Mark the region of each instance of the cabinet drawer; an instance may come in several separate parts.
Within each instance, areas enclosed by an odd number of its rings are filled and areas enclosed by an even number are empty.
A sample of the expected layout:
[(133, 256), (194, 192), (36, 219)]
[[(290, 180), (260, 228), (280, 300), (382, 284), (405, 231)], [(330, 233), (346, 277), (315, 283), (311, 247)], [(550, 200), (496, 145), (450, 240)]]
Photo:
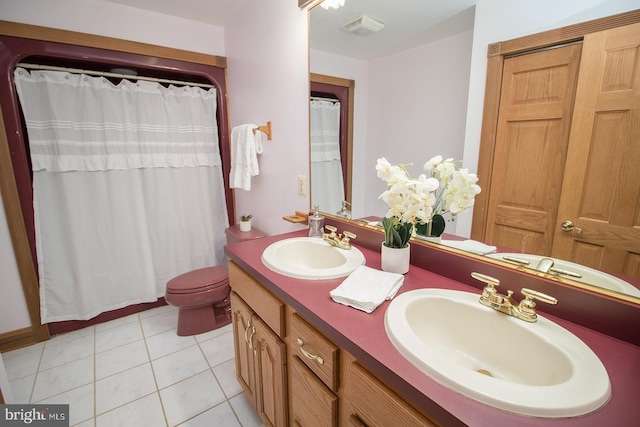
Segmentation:
[(322, 426), (333, 427), (338, 425), (338, 398), (295, 356), (291, 358), (290, 374), (291, 373), (291, 408), (290, 416), (292, 425), (304, 427), (313, 426)]
[(390, 426), (425, 426), (434, 427), (438, 425), (423, 415), (399, 397), (389, 388), (368, 372), (357, 363), (352, 363), (346, 381), (346, 394), (349, 400), (349, 414), (345, 414), (353, 426), (383, 427)]
[(275, 296), (257, 281), (250, 276), (237, 265), (233, 261), (229, 261), (229, 278), (230, 286), (279, 337), (284, 338), (285, 324), (285, 305)]
[(289, 337), (292, 354), (297, 355), (304, 364), (310, 368), (327, 387), (336, 392), (338, 388), (338, 348), (304, 320), (296, 313), (291, 314), (291, 329)]

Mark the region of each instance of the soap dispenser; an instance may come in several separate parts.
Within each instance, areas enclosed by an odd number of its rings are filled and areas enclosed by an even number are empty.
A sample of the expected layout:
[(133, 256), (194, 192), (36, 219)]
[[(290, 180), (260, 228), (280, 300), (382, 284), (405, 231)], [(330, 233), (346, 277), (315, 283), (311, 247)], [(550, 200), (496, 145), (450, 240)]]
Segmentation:
[(343, 201), (342, 202), (342, 206), (340, 210), (335, 214), (338, 216), (347, 219), (351, 219), (351, 211), (346, 206), (351, 204), (345, 200)]
[(314, 207), (314, 214), (308, 217), (309, 231), (309, 237), (322, 237), (324, 233), (324, 223), (325, 217), (319, 214), (319, 206), (317, 203)]

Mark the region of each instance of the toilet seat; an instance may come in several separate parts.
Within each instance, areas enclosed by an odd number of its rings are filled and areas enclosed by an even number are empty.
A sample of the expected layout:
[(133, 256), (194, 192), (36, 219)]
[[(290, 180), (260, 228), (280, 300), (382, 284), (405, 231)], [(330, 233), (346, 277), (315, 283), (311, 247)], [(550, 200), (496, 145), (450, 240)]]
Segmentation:
[(228, 286), (228, 270), (223, 266), (214, 266), (199, 269), (182, 274), (168, 281), (166, 288), (167, 293), (176, 294), (188, 294), (216, 289)]

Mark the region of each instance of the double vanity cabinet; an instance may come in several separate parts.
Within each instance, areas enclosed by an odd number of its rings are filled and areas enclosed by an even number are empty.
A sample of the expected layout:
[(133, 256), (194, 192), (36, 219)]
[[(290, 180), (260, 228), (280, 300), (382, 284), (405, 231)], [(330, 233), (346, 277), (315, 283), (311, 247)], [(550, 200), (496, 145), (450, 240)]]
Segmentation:
[[(261, 260), (267, 246), (282, 240), (305, 236), (307, 230), (227, 245), (224, 250), (228, 257), (237, 377), (248, 397), (267, 426), (493, 426), (497, 425), (582, 427), (603, 425), (640, 426), (640, 407), (637, 403), (637, 380), (640, 376), (640, 347), (545, 313), (540, 312), (577, 336), (595, 352), (604, 365), (610, 378), (612, 393), (609, 402), (595, 412), (572, 418), (539, 418), (519, 415), (476, 401), (440, 384), (421, 371), (398, 352), (385, 332), (385, 316), (390, 302), (384, 303), (370, 314), (333, 302), (328, 294), (345, 279), (313, 280), (294, 279), (272, 271)], [(422, 288), (448, 289), (480, 294), (480, 290), (447, 276), (412, 265), (398, 294)], [(356, 230), (361, 245), (356, 244), (365, 256), (367, 266), (380, 269), (380, 254), (367, 243), (366, 230)], [(447, 259), (456, 273), (468, 269), (465, 259)], [(475, 262), (472, 269), (495, 275), (488, 266)], [(437, 253), (422, 253), (415, 249), (420, 259), (439, 257)], [(508, 344), (497, 340), (495, 344), (509, 351)], [(377, 235), (370, 238), (374, 243), (380, 241)], [(437, 251), (437, 247), (429, 246), (424, 250)], [(566, 303), (565, 299), (558, 298), (560, 304)]]
[(418, 426), (433, 426), (438, 425), (425, 414), (418, 411), (356, 361), (354, 357), (323, 335), (290, 306), (281, 301), (235, 263), (229, 262), (229, 275), (232, 292), (231, 298), (237, 379), (267, 426), (335, 426), (339, 425), (362, 426), (384, 426), (395, 425)]

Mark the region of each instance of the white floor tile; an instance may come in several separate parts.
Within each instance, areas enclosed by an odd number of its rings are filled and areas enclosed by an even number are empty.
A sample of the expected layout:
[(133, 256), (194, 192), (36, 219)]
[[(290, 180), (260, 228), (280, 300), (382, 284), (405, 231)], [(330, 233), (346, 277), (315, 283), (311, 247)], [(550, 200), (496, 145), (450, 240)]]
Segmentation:
[(231, 399), (229, 401), (239, 419), (242, 426), (245, 427), (263, 427), (264, 424), (259, 416), (246, 396), (242, 393)]
[(195, 376), (180, 382), (164, 389), (160, 390), (160, 394), (169, 425), (173, 426), (185, 421), (195, 416), (224, 401), (225, 397), (212, 372), (208, 370)]
[(91, 356), (46, 370), (37, 373), (32, 398), (32, 402), (36, 402), (59, 394), (93, 382), (94, 380), (94, 365), (93, 356)]
[(224, 427), (241, 427), (241, 426), (236, 416), (228, 402), (224, 402), (191, 419), (180, 425), (180, 427), (213, 427), (217, 426)]
[(35, 379), (35, 374), (34, 374), (11, 381), (10, 382), (11, 391), (13, 395), (14, 401), (13, 403), (20, 404), (24, 404), (29, 403)]
[(96, 427), (111, 427), (115, 426), (122, 427), (138, 427), (145, 426), (154, 427), (167, 426), (158, 394), (158, 393), (153, 393), (100, 415), (96, 419)]
[(96, 379), (101, 379), (114, 374), (149, 362), (149, 358), (144, 341), (140, 340), (100, 353), (95, 354), (96, 374)]
[(41, 354), (43, 347), (44, 349), (45, 342), (41, 342), (29, 346), (10, 351), (2, 353), (2, 357), (5, 363), (9, 359), (15, 357), (23, 357), (29, 354), (34, 352), (38, 352)]
[(229, 324), (217, 329), (201, 334), (199, 334), (194, 336), (197, 341), (200, 342), (206, 341), (210, 339), (224, 334), (230, 332), (232, 332), (232, 324)]
[(96, 413), (101, 414), (140, 398), (156, 391), (156, 385), (154, 380), (150, 363), (147, 363), (96, 381)]
[(148, 317), (141, 317), (141, 323), (143, 328), (144, 336), (149, 337), (156, 334), (168, 331), (176, 331), (178, 318), (178, 310), (164, 310), (163, 312), (157, 315)]
[(95, 350), (94, 341), (94, 333), (85, 335), (76, 335), (76, 338), (71, 340), (65, 339), (58, 340), (56, 344), (50, 344), (51, 341), (47, 342), (44, 349), (39, 369), (44, 370), (93, 355)]
[(195, 339), (191, 336), (185, 337), (181, 337), (176, 334), (174, 330), (170, 330), (146, 338), (147, 347), (149, 351), (149, 354), (152, 360), (162, 357), (188, 347), (195, 345), (196, 343)]
[(9, 381), (35, 374), (37, 371), (41, 358), (44, 345), (42, 345), (35, 351), (23, 351), (23, 349), (15, 350), (19, 352), (12, 356), (4, 358), (7, 353), (3, 353), (2, 357)]
[(96, 333), (105, 331), (109, 329), (121, 326), (130, 323), (135, 323), (135, 322), (139, 323), (139, 316), (137, 312), (133, 314), (106, 322), (95, 325), (95, 329)]
[(187, 348), (163, 357), (156, 359), (152, 362), (154, 373), (159, 390), (199, 373), (209, 369), (209, 366), (198, 345), (194, 345)]
[(88, 326), (88, 327), (73, 331), (56, 335), (49, 340), (45, 342), (45, 347), (48, 346), (56, 345), (73, 340), (87, 336), (92, 336), (95, 332), (95, 326)]
[(234, 351), (233, 332), (228, 332), (222, 335), (200, 343), (199, 344), (203, 351), (211, 367), (213, 367), (234, 358)]
[(139, 321), (136, 317), (136, 321), (126, 323), (107, 329), (97, 330), (95, 339), (96, 343), (95, 351), (98, 353), (136, 341), (142, 340), (143, 336), (141, 326)]
[(213, 372), (221, 386), (228, 399), (242, 392), (243, 390), (236, 377), (236, 371), (235, 358), (218, 365), (213, 368)]
[(79, 424), (71, 425), (73, 427), (95, 427), (95, 418), (92, 418), (88, 420), (80, 423)]
[(170, 305), (165, 305), (163, 306), (157, 307), (138, 313), (139, 318), (142, 319), (173, 311), (177, 312), (178, 308)]
[(88, 420), (94, 418), (94, 383), (83, 386), (34, 403), (40, 403), (44, 404), (48, 403), (53, 404), (69, 404), (70, 425), (74, 425)]

